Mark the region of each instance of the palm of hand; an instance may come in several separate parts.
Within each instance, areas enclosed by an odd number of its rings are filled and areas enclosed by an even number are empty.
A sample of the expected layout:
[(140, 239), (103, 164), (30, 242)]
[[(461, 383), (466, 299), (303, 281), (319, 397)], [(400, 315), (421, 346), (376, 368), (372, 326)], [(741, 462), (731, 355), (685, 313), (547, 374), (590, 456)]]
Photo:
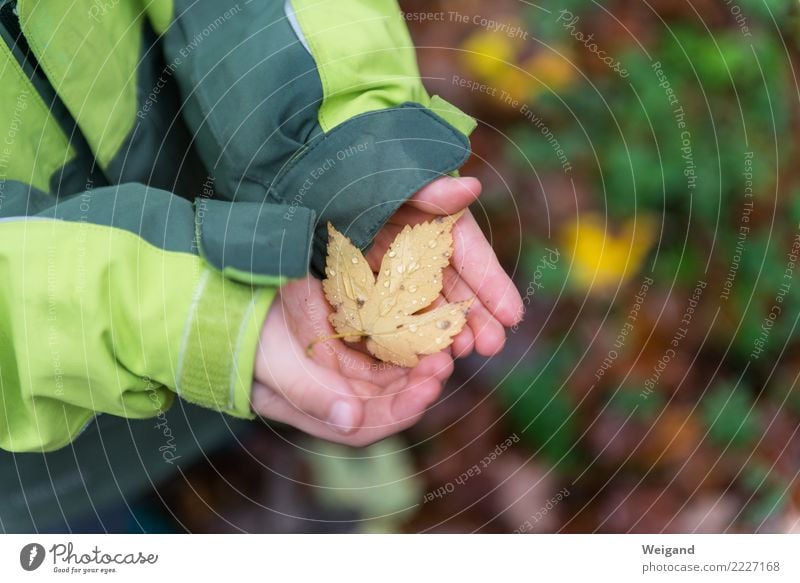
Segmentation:
[(264, 327), (271, 332), (262, 342), (268, 349), (278, 351), (268, 360), (281, 366), (256, 367), (256, 377), (275, 389), (262, 385), (253, 394), (254, 409), (268, 413), (271, 418), (288, 423), (316, 436), (353, 445), (371, 443), (414, 424), (427, 407), (439, 394), (442, 382), (451, 374), (453, 365), (452, 357), (445, 352), (424, 358), (412, 370), (377, 361), (354, 345), (349, 345), (338, 339), (315, 345), (311, 358), (307, 356), (306, 347), (314, 340), (334, 333), (327, 319), (332, 310), (325, 298), (320, 281), (310, 277), (286, 285), (276, 301), (278, 309), (271, 310), (268, 318), (279, 318), (273, 325)]
[[(263, 330), (254, 373), (253, 408), (266, 417), (292, 425), (315, 436), (352, 445), (371, 443), (412, 425), (438, 396), (453, 367), (450, 350), (424, 357), (412, 370), (377, 361), (359, 348), (337, 339), (316, 345), (310, 359), (305, 350), (312, 341), (334, 334), (328, 320), (331, 308), (324, 296), (320, 280), (308, 277), (283, 286), (268, 314)], [(463, 357), (474, 349), (487, 356), (501, 350), (505, 339), (504, 327), (518, 322), (522, 312), (521, 298), (498, 262), (491, 247), (472, 216), (467, 212), (454, 227), (454, 251), (450, 266), (444, 272), (444, 287), (441, 299), (453, 302), (475, 298), (468, 317), (468, 324), (454, 339), (451, 351)], [(426, 221), (441, 215), (453, 214), (467, 207), (480, 193), (480, 184), (473, 179), (444, 179), (431, 183), (404, 205), (378, 234), (367, 258), (373, 270), (377, 269), (388, 246), (404, 225)]]

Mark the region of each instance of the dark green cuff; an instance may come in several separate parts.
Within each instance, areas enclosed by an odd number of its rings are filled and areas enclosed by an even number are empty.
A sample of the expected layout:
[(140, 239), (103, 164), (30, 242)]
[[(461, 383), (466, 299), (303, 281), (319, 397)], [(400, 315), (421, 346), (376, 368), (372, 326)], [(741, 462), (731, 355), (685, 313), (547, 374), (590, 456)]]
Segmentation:
[(230, 279), (253, 285), (281, 285), (286, 279), (301, 278), (307, 274), (315, 214), (313, 210), (297, 205), (243, 202), (230, 202), (211, 199), (199, 199), (195, 202), (196, 234), (200, 253), (207, 263)]
[(337, 229), (345, 234), (362, 250), (368, 247), (376, 234), (398, 207), (426, 184), (459, 168), (470, 155), (469, 141), (465, 135), (429, 109), (414, 103), (407, 103), (397, 107), (365, 113), (351, 119), (311, 142), (292, 158), (274, 181), (268, 192), (268, 200), (276, 204), (291, 204), (299, 208), (313, 209), (317, 216), (311, 259), (312, 272), (320, 278), (324, 270), (327, 242), (327, 223), (331, 222)]

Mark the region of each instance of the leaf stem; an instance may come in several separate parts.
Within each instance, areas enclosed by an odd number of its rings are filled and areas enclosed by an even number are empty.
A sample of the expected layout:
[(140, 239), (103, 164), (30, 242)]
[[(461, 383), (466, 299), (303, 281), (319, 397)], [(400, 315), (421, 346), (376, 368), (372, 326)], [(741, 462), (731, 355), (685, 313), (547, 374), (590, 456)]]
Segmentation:
[(347, 334), (337, 334), (324, 336), (316, 338), (310, 343), (308, 345), (306, 349), (307, 356), (311, 357), (313, 354), (313, 349), (316, 344), (330, 340), (341, 339), (354, 336), (354, 334), (351, 333)]

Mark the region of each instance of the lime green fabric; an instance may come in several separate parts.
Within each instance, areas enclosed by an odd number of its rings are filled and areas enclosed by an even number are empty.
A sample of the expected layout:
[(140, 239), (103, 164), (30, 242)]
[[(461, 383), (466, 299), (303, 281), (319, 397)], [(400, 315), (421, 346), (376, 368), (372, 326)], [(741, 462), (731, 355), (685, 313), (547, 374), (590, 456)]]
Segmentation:
[(1, 178), (5, 180), (20, 180), (44, 191), (49, 190), (50, 177), (58, 169), (71, 161), (75, 154), (57, 123), (50, 115), (47, 107), (19, 66), (5, 42), (0, 42), (0, 71), (4, 72), (0, 86), (0, 130), (2, 137), (0, 144)]
[(186, 340), (181, 352), (180, 368), (177, 391), (180, 396), (189, 401), (215, 410), (227, 412), (235, 417), (254, 418), (249, 403), (257, 344), (251, 341), (259, 337), (265, 314), (275, 294), (274, 288), (255, 289), (227, 280), (210, 270), (206, 270), (192, 304)]
[(18, 0), (18, 11), (22, 30), (32, 50), (51, 83), (77, 122), (101, 167), (106, 168), (130, 133), (136, 120), (137, 102), (136, 83), (142, 36), (143, 13), (140, 4), (131, 0), (101, 3), (104, 9), (97, 13), (97, 0)]
[(477, 125), (476, 120), (442, 98), (437, 95), (432, 96), (428, 107), (435, 113), (466, 136), (470, 135)]
[[(187, 399), (243, 418), (251, 415), (247, 396), (260, 327), (271, 299), (271, 293), (223, 280), (221, 275), (208, 269), (199, 256), (159, 249), (126, 230), (80, 222), (24, 219), (1, 222), (0, 226), (0, 341), (0, 447), (13, 451), (53, 450), (68, 444), (97, 412), (133, 418), (154, 417), (170, 406), (174, 393), (167, 387), (179, 387)], [(188, 370), (205, 371), (206, 380)]]
[(392, 107), (405, 102), (415, 102), (427, 106), (430, 99), (420, 79), (414, 46), (395, 0), (290, 0), (307, 43), (316, 62), (323, 89), (324, 98), (318, 114), (320, 124), (326, 132), (360, 113)]

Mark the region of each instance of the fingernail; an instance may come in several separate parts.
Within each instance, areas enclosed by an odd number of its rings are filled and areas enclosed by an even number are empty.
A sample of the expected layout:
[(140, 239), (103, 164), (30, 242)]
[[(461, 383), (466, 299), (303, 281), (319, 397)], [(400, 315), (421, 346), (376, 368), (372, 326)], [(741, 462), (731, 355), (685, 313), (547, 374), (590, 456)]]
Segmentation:
[(344, 434), (350, 433), (352, 431), (355, 421), (355, 417), (353, 409), (351, 405), (344, 401), (337, 401), (332, 408), (327, 422), (337, 431)]

